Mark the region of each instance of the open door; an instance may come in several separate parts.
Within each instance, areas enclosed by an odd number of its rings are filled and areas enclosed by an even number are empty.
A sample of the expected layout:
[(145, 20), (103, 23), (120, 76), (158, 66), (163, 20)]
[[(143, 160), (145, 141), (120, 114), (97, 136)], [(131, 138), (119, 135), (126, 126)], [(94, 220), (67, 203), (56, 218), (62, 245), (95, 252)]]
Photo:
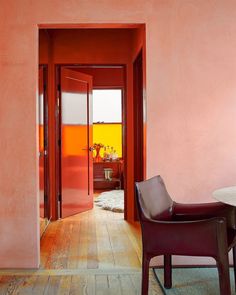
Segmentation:
[(47, 85), (47, 79), (46, 66), (41, 65), (39, 68), (39, 78), (38, 109), (38, 119), (39, 151), (39, 178), (40, 200), (40, 206), (41, 230), (42, 231), (44, 230), (44, 226), (46, 226), (49, 218), (50, 218), (49, 207), (49, 193), (48, 170), (48, 114), (47, 91), (46, 87)]
[(93, 169), (92, 136), (92, 77), (70, 68), (61, 67), (60, 78), (60, 136), (59, 140), (60, 146), (60, 195), (59, 199), (60, 205), (60, 217), (64, 218), (93, 208)]

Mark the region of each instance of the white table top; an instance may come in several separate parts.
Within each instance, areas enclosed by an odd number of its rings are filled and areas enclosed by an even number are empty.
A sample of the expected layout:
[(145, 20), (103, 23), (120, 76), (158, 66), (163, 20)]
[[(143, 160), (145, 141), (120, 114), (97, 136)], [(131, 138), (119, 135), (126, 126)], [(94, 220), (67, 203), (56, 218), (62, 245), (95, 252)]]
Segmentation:
[(234, 206), (236, 206), (236, 186), (232, 186), (230, 187), (226, 187), (219, 189), (215, 190), (213, 193), (213, 198), (223, 203), (228, 204)]

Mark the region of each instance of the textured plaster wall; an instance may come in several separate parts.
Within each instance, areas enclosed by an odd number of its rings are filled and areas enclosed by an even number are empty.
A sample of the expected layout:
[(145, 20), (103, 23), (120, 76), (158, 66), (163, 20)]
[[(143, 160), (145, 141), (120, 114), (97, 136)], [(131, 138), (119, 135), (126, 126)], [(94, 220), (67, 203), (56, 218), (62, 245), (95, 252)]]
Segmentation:
[(236, 174), (236, 155), (235, 151), (236, 141), (236, 85), (235, 81), (236, 73), (236, 2), (232, 0), (151, 0), (147, 1), (135, 0), (109, 0), (95, 1), (73, 0), (9, 1), (0, 0), (0, 91), (1, 95), (0, 104), (0, 150), (2, 157), (0, 173), (0, 267), (37, 267), (39, 263), (38, 201), (36, 107), (38, 52), (38, 24), (119, 23), (146, 23), (147, 125), (147, 176), (161, 174), (165, 179), (170, 192), (177, 201), (195, 202), (200, 201), (211, 201), (211, 191), (218, 187), (235, 184)]
[(236, 15), (236, 3), (232, 1), (163, 1), (153, 19), (147, 32), (147, 79), (148, 123), (148, 175), (154, 175), (157, 171), (162, 174), (173, 197), (179, 201), (212, 201), (211, 191), (217, 188), (229, 185), (234, 185), (236, 181), (236, 171), (235, 167), (236, 157), (235, 149), (236, 145), (236, 86), (235, 82), (236, 66), (236, 57), (234, 50), (236, 43), (236, 23), (233, 21)]

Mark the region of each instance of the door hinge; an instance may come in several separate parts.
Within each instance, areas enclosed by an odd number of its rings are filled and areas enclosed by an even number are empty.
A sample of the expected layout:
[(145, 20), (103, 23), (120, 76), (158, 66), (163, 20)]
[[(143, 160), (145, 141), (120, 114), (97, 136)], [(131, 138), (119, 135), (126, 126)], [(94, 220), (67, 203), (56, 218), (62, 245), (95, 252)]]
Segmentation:
[(61, 139), (58, 139), (58, 146), (61, 146)]
[(59, 83), (57, 86), (57, 89), (60, 93), (61, 91), (61, 85)]
[(44, 202), (47, 203), (48, 202), (48, 198), (47, 194), (44, 194)]
[(58, 194), (57, 209), (57, 216), (59, 220), (62, 216), (61, 215), (61, 194)]

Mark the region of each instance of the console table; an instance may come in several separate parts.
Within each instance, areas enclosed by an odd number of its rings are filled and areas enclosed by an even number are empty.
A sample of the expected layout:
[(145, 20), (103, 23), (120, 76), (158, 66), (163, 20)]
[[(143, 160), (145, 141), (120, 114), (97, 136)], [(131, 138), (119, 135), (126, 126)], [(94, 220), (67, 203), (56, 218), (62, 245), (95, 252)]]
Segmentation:
[[(105, 161), (95, 162), (93, 164), (93, 180), (94, 190), (98, 190), (121, 189), (123, 185), (123, 160), (117, 160), (119, 161), (103, 162)], [(113, 171), (111, 180), (109, 180), (105, 179), (104, 169), (109, 167)]]

